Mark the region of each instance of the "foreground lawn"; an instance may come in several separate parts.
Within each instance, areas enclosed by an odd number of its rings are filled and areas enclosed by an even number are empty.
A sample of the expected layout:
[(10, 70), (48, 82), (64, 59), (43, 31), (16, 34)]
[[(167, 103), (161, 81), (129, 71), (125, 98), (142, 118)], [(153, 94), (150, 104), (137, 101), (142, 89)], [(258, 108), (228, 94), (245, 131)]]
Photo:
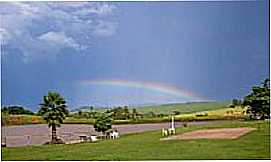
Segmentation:
[(208, 139), (181, 141), (160, 141), (161, 133), (160, 131), (155, 131), (136, 134), (124, 135), (119, 139), (102, 141), (95, 143), (86, 143), (70, 145), (53, 145), (33, 146), (17, 148), (2, 148), (2, 160), (160, 160), (203, 159), (270, 159), (270, 126), (268, 121), (251, 121), (247, 122), (235, 121), (226, 121), (226, 123), (201, 126), (190, 126), (187, 128), (178, 128), (177, 133), (185, 132), (198, 129), (209, 128), (252, 127), (257, 128), (257, 130), (239, 138), (234, 140), (212, 140)]

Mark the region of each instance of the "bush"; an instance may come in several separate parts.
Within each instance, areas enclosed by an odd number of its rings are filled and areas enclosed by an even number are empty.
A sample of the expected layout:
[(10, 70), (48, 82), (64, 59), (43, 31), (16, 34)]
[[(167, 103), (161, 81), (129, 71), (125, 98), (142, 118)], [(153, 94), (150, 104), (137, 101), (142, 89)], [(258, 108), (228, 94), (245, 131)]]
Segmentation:
[(248, 121), (255, 120), (252, 115), (245, 115), (243, 118), (243, 120)]
[(113, 119), (108, 115), (106, 113), (102, 113), (95, 121), (94, 125), (95, 131), (105, 133), (105, 131), (106, 131), (112, 128), (112, 123)]

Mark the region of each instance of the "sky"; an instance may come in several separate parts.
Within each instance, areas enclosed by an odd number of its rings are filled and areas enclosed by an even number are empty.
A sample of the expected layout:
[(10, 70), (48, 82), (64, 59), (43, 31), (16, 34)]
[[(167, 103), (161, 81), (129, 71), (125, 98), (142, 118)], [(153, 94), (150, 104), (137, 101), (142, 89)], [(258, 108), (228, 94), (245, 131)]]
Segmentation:
[(1, 105), (21, 105), (36, 112), (44, 96), (50, 91), (58, 92), (65, 98), (70, 109), (88, 105), (99, 107), (130, 105), (159, 104), (204, 101), (223, 101), (235, 98), (241, 98), (249, 93), (251, 86), (261, 83), (269, 75), (269, 2), (265, 0), (257, 1), (171, 2), (1, 2), (0, 8), (1, 72)]

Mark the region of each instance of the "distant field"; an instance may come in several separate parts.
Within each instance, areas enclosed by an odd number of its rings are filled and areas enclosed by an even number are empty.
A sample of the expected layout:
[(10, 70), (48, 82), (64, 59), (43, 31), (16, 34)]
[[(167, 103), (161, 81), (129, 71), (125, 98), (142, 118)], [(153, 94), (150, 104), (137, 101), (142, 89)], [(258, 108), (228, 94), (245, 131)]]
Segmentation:
[(197, 121), (204, 120), (222, 120), (233, 119), (233, 120), (237, 119), (241, 119), (245, 117), (246, 113), (246, 108), (238, 107), (234, 107), (236, 108), (226, 108), (215, 110), (198, 112), (187, 114), (176, 115), (175, 118), (178, 121), (188, 121), (199, 120)]
[[(205, 111), (214, 110), (220, 109), (228, 107), (230, 103), (229, 101), (224, 101), (226, 102), (205, 102), (185, 103), (169, 104), (153, 106), (132, 107), (129, 107), (130, 110), (134, 108), (140, 113), (147, 114), (145, 113), (153, 112), (156, 114), (169, 114), (173, 111), (178, 111), (182, 114), (192, 113), (197, 112)], [(106, 111), (108, 109), (95, 109), (95, 111), (102, 112)]]
[(7, 115), (1, 114), (1, 122), (2, 126), (15, 125), (33, 124), (40, 124), (45, 123), (42, 119), (42, 117), (41, 116), (29, 115)]
[(208, 102), (204, 103), (184, 103), (174, 104), (170, 104), (155, 106), (136, 107), (137, 111), (141, 113), (147, 113), (151, 111), (155, 113), (169, 114), (173, 111), (178, 111), (182, 114), (185, 113), (185, 114), (189, 113), (205, 111), (221, 109), (229, 106), (230, 102)]
[(183, 127), (177, 129), (177, 133), (181, 133), (196, 130), (210, 128), (237, 128), (244, 127), (255, 128), (257, 129), (237, 139), (207, 139), (160, 141), (161, 135), (161, 130), (127, 135), (123, 135), (118, 139), (101, 141), (94, 143), (87, 143), (67, 145), (53, 145), (33, 146), (13, 148), (2, 148), (2, 160), (107, 160), (158, 160), (188, 160), (203, 159), (207, 160), (220, 159), (218, 160), (227, 159), (270, 159), (270, 125), (269, 121), (250, 121), (246, 122), (242, 121), (227, 121), (222, 123), (206, 125), (189, 126), (185, 128)]
[[(148, 113), (151, 111), (157, 114), (168, 114), (172, 111), (178, 111), (182, 114), (175, 116), (176, 121), (193, 121), (216, 120), (232, 120), (244, 118), (245, 114), (244, 111), (246, 110), (239, 107), (235, 108), (226, 108), (230, 104), (224, 101), (223, 103), (201, 103), (179, 104), (163, 105), (155, 107), (156, 106), (149, 106), (145, 107), (137, 108), (137, 111), (141, 113)], [(22, 115), (11, 115), (7, 116), (2, 116), (2, 125), (13, 125), (32, 124), (36, 124), (45, 123), (40, 116)], [(144, 118), (136, 120), (114, 120), (112, 124), (130, 124), (151, 123), (155, 123), (166, 122), (171, 120), (168, 115), (164, 117), (158, 117)], [(64, 121), (65, 124), (94, 124), (94, 119), (81, 118), (67, 117)], [(101, 112), (105, 111), (105, 109), (97, 109)]]

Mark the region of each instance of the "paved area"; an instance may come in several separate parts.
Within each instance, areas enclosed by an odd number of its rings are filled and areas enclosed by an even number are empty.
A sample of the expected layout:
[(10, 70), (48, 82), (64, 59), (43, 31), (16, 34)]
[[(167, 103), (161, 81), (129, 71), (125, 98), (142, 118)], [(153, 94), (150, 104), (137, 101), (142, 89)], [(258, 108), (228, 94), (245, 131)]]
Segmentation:
[[(10, 126), (1, 128), (1, 139), (6, 142), (7, 147), (14, 147), (30, 145), (40, 145), (50, 141), (51, 137), (51, 131), (46, 124), (36, 124), (34, 125)], [(57, 128), (57, 135), (65, 141), (78, 140), (80, 134), (84, 134), (88, 135), (93, 134), (97, 134), (94, 129), (92, 125), (78, 124), (64, 124), (59, 128)], [(169, 128), (171, 123), (155, 123), (153, 124), (135, 124), (117, 125), (113, 125), (113, 128), (117, 128), (120, 134), (135, 133), (163, 129), (161, 128)], [(223, 122), (221, 121), (205, 121), (203, 122), (188, 122), (188, 125), (198, 125), (212, 123)], [(183, 123), (177, 122), (174, 124), (178, 127), (182, 126)]]

